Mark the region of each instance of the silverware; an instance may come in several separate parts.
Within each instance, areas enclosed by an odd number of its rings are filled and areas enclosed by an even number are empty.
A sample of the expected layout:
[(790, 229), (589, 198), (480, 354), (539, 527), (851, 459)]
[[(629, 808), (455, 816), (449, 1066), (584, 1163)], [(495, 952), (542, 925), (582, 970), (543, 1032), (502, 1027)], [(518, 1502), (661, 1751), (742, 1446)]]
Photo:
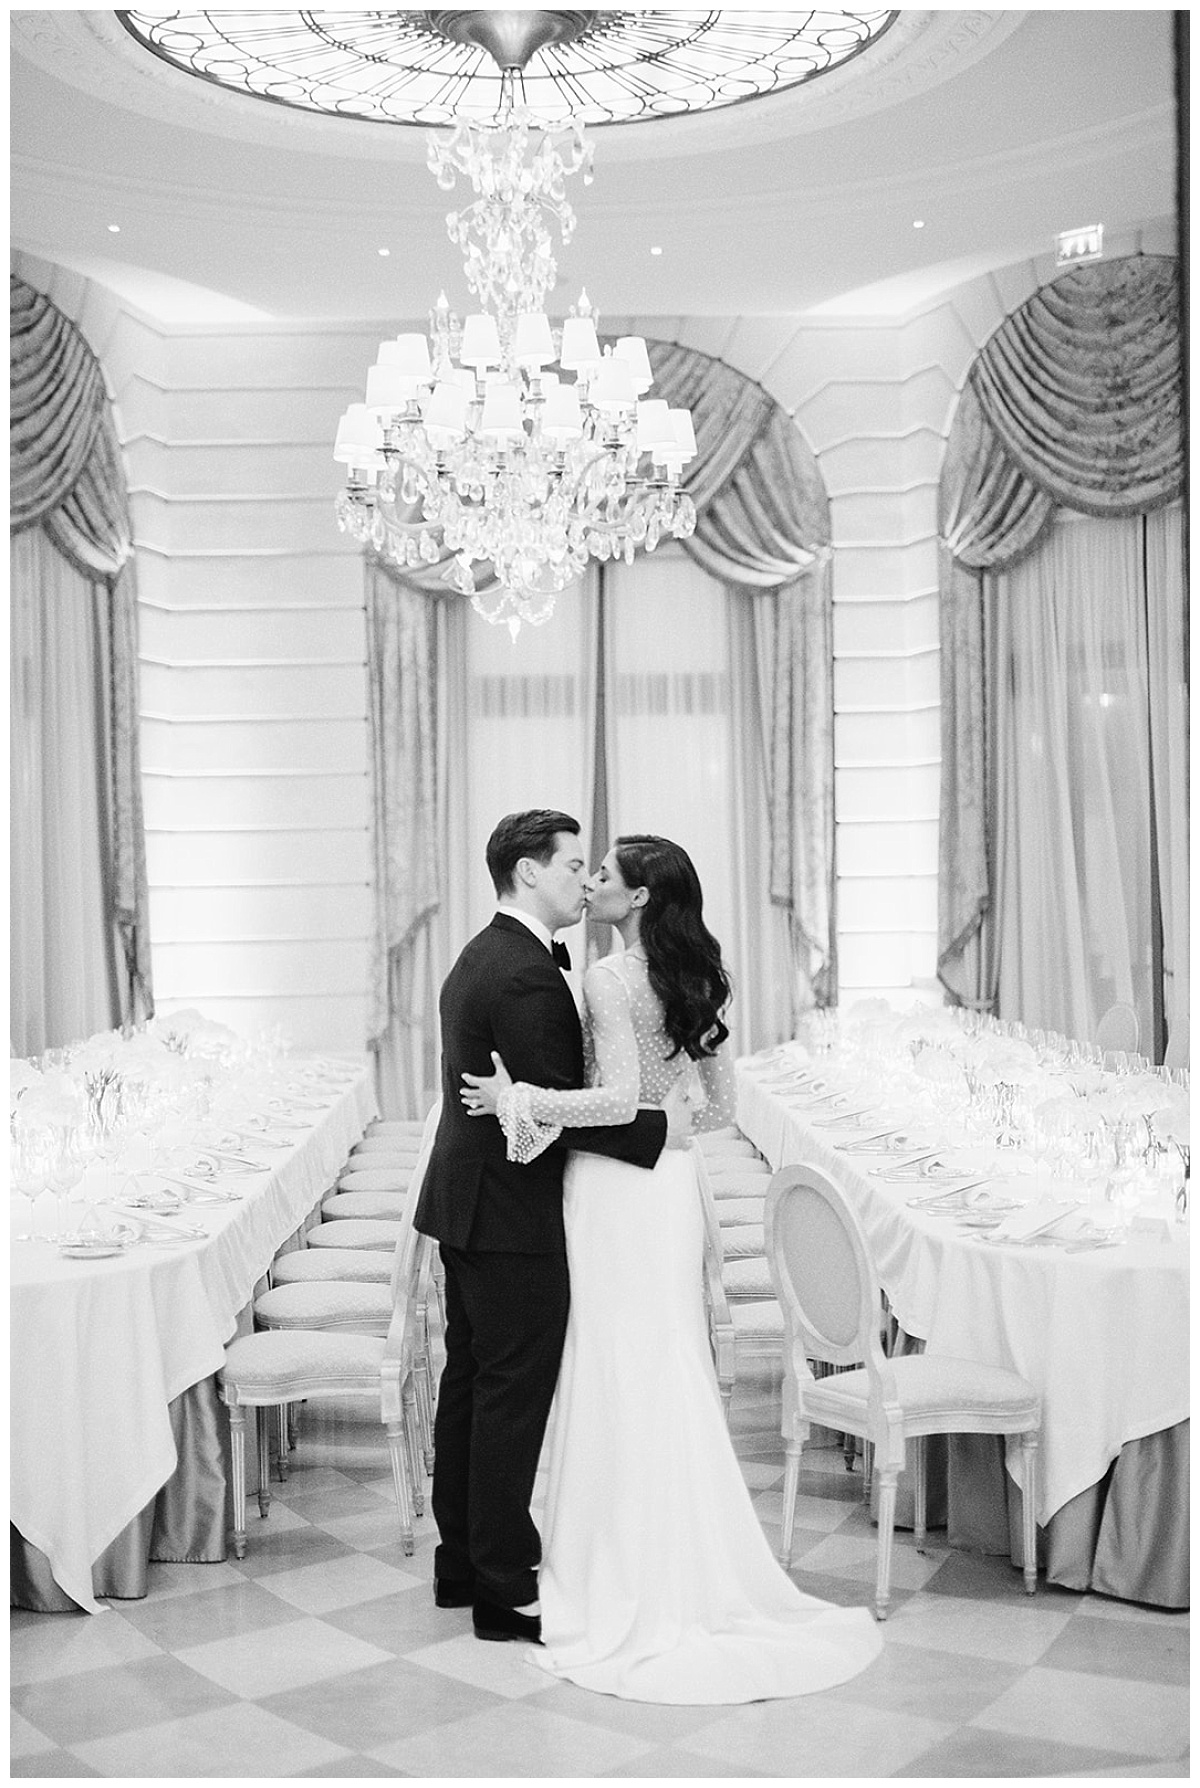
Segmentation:
[(925, 1162), (936, 1159), (941, 1150), (933, 1150), (891, 1167), (879, 1167), (868, 1170), (872, 1176), (888, 1180), (914, 1180), (926, 1177), (919, 1173), (913, 1173), (911, 1169), (918, 1168)]
[(932, 1208), (961, 1199), (968, 1193), (987, 1183), (987, 1180), (980, 1179), (942, 1192), (933, 1196), (909, 1199), (905, 1202), (912, 1208)]
[(1065, 1207), (1053, 1218), (1022, 1236), (991, 1236), (977, 1238), (983, 1241), (992, 1242), (1002, 1245), (1015, 1245), (1020, 1246), (1038, 1244), (1080, 1207), (1078, 1201)]
[(879, 1149), (874, 1145), (887, 1142), (889, 1138), (903, 1134), (899, 1128), (876, 1134), (876, 1135), (841, 1145), (842, 1152), (871, 1154), (892, 1152), (889, 1148)]

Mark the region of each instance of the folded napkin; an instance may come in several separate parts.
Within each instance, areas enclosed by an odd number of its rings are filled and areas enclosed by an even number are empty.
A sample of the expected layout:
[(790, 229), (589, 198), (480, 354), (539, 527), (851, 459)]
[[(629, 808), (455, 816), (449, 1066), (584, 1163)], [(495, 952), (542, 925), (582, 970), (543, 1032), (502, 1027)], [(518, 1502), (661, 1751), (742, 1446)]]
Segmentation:
[(1047, 1199), (1032, 1202), (1009, 1214), (992, 1233), (994, 1239), (1023, 1240), (1049, 1228), (1056, 1237), (1079, 1234), (1086, 1219), (1087, 1212), (1083, 1207), (1060, 1204)]

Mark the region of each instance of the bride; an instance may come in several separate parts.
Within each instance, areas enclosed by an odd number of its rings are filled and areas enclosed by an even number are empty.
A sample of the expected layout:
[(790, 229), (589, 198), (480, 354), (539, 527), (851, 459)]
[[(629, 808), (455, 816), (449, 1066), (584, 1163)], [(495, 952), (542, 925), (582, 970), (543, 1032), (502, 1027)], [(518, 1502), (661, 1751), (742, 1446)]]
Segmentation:
[[(881, 1641), (868, 1610), (836, 1608), (801, 1593), (773, 1558), (746, 1489), (726, 1428), (708, 1342), (702, 1299), (703, 1217), (690, 1149), (666, 1149), (652, 1173), (598, 1156), (570, 1156), (564, 1199), (571, 1296), (569, 1321), (550, 1437), (540, 1590), (544, 1649), (530, 1654), (540, 1668), (584, 1687), (637, 1701), (688, 1704), (732, 1703), (817, 1692), (854, 1676), (878, 1654)], [(498, 1056), (492, 1077), (465, 1075), (464, 1102), (473, 1114), (499, 1116), (512, 1159), (531, 1160), (566, 1126), (628, 1123), (639, 1104), (659, 1104), (688, 1077), (702, 1130), (733, 1121), (733, 1077), (721, 1015), (731, 993), (717, 943), (703, 922), (700, 883), (687, 852), (665, 838), (641, 835), (619, 838), (588, 887), (590, 916), (614, 925), (626, 947), (589, 968), (584, 987), (591, 1087), (578, 1092), (513, 1085)]]

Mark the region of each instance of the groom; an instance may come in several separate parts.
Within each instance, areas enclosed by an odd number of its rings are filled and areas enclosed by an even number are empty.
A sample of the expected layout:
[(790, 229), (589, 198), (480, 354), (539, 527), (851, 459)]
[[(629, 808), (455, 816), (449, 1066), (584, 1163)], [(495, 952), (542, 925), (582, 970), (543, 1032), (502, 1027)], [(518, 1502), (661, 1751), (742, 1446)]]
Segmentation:
[(466, 945), (441, 989), (442, 1111), (415, 1216), (416, 1229), (439, 1240), (446, 1279), (446, 1360), (438, 1394), (432, 1507), (441, 1537), (434, 1563), (436, 1603), (443, 1608), (472, 1606), (475, 1635), (487, 1640), (541, 1639), (536, 1577), (542, 1549), (529, 1504), (565, 1339), (569, 1294), (562, 1201), (566, 1150), (574, 1147), (652, 1169), (665, 1143), (668, 1121), (663, 1111), (642, 1110), (628, 1126), (564, 1131), (558, 1142), (527, 1165), (510, 1164), (499, 1123), (470, 1120), (461, 1102), (462, 1075), (492, 1073), (492, 1051), (501, 1055), (514, 1080), (560, 1089), (583, 1085), (582, 1031), (573, 996), (556, 959), (553, 933), (578, 922), (585, 902), (585, 869), (577, 821), (562, 812), (539, 810), (508, 815), (494, 828), (486, 858), (500, 907), (490, 924)]

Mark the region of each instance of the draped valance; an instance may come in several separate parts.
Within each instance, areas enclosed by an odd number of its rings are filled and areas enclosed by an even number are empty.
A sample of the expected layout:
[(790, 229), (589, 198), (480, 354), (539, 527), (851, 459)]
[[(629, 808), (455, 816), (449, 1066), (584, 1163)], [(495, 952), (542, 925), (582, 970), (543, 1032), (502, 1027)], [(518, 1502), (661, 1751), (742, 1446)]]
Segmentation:
[(78, 328), (44, 295), (14, 275), (10, 282), (10, 532), (39, 527), (80, 574), (108, 588), (107, 686), (102, 695), (108, 730), (108, 870), (114, 919), (123, 945), (130, 1013), (152, 1011), (146, 868), (138, 742), (138, 667), (136, 591), (127, 489), (116, 431), (100, 365)]
[(971, 366), (947, 443), (939, 494), (942, 762), (938, 962), (940, 980), (956, 998), (985, 1006), (990, 996), (978, 946), (990, 903), (981, 573), (1011, 565), (1037, 544), (1059, 506), (1102, 517), (1137, 514), (1164, 506), (1180, 496), (1184, 478), (1183, 395), (1178, 262), (1173, 257), (1141, 255), (1076, 268), (1034, 294), (997, 329)]

